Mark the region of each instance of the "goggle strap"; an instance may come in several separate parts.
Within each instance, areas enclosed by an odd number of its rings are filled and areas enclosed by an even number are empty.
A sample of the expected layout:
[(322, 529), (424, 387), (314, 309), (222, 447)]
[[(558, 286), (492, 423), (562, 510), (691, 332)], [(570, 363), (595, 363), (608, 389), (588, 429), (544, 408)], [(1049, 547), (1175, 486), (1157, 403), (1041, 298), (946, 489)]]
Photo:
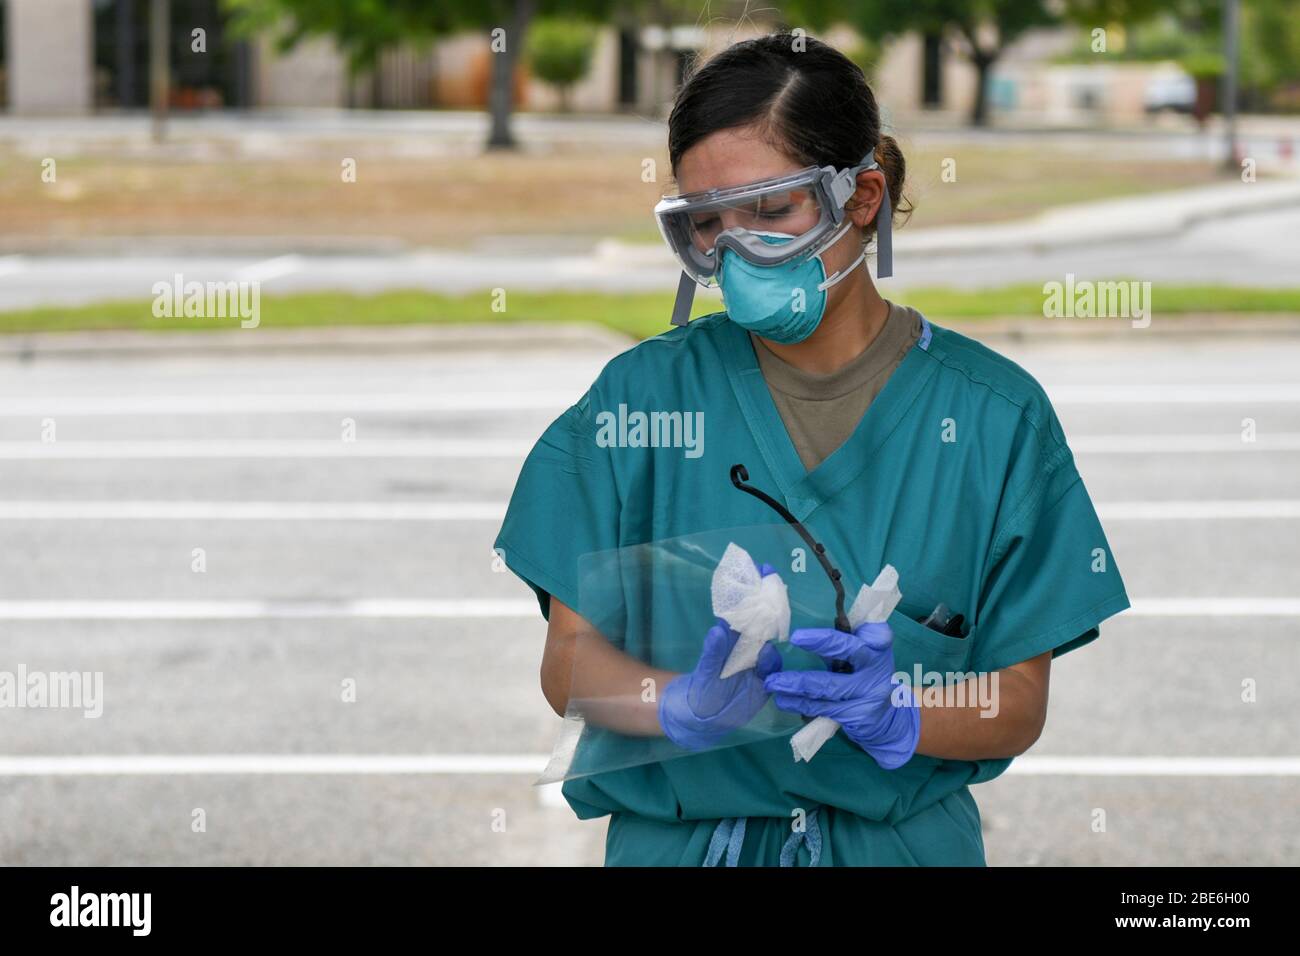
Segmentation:
[(877, 260), (877, 279), (893, 276), (892, 265), (892, 208), (887, 183), (883, 189), (882, 197), (876, 218)]
[(680, 276), (676, 298), (671, 320), (671, 324), (675, 326), (684, 326), (688, 324), (695, 288), (697, 283), (690, 275), (683, 271)]

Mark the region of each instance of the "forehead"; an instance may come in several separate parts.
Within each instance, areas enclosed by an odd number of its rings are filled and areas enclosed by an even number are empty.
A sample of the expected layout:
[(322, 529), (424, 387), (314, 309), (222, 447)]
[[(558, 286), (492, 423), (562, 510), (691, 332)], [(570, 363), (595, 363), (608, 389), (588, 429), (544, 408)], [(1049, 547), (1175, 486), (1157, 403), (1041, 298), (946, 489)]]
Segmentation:
[(774, 146), (750, 127), (717, 131), (703, 138), (683, 153), (678, 163), (676, 175), (679, 191), (685, 193), (744, 184), (797, 171), (804, 166)]

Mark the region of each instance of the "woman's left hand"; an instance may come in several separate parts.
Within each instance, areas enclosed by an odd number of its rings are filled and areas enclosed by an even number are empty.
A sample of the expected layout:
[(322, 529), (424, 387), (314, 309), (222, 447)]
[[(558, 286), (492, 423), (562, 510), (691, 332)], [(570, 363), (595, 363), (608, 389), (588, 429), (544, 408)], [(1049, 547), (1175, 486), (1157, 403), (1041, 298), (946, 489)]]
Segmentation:
[(883, 769), (894, 769), (906, 763), (915, 752), (920, 736), (920, 709), (908, 685), (896, 679), (890, 625), (883, 623), (864, 623), (852, 634), (828, 628), (798, 629), (791, 636), (790, 642), (829, 661), (846, 660), (854, 667), (850, 674), (818, 670), (784, 671), (768, 675), (763, 682), (778, 708), (811, 717), (828, 717), (838, 722), (851, 740), (874, 757)]

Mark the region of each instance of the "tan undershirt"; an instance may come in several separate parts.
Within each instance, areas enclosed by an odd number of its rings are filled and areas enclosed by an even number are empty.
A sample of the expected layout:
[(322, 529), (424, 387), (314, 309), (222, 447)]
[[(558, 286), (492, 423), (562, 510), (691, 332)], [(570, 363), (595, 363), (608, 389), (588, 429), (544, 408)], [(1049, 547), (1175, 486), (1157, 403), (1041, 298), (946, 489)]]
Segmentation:
[(869, 406), (921, 334), (921, 316), (916, 310), (889, 302), (889, 314), (879, 333), (861, 354), (840, 369), (828, 374), (810, 373), (789, 364), (772, 352), (757, 336), (751, 335), (759, 366), (788, 433), (806, 470), (811, 471), (834, 452), (853, 433)]

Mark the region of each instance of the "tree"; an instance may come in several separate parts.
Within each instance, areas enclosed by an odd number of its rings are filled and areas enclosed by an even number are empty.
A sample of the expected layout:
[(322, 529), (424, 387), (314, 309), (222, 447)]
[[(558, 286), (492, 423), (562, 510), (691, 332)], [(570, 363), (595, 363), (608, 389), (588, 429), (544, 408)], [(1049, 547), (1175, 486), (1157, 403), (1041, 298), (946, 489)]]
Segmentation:
[(990, 72), (1006, 49), (1030, 29), (1069, 22), (1092, 27), (1143, 21), (1162, 11), (1217, 4), (1218, 0), (848, 0), (790, 0), (784, 7), (788, 18), (820, 29), (836, 21), (846, 21), (871, 41), (880, 42), (909, 33), (938, 34), (955, 31), (964, 41), (966, 53), (976, 72), (976, 92), (970, 115), (972, 125), (987, 126), (989, 115), (987, 94)]
[(559, 89), (562, 110), (566, 112), (569, 108), (568, 98), (570, 87), (588, 73), (598, 37), (594, 25), (585, 20), (569, 18), (541, 18), (534, 24), (528, 35), (527, 48), (528, 61), (533, 72), (539, 79)]
[(279, 30), (277, 44), (282, 51), (291, 48), (306, 36), (331, 36), (340, 47), (354, 72), (374, 67), (381, 53), (408, 43), (428, 41), (457, 30), (480, 30), (492, 41), (492, 72), (488, 98), (491, 124), (487, 148), (513, 148), (517, 145), (511, 132), (510, 119), (513, 106), (513, 76), (531, 24), (536, 15), (581, 15), (593, 20), (605, 20), (614, 0), (221, 0), (233, 17), (235, 29), (245, 34)]

